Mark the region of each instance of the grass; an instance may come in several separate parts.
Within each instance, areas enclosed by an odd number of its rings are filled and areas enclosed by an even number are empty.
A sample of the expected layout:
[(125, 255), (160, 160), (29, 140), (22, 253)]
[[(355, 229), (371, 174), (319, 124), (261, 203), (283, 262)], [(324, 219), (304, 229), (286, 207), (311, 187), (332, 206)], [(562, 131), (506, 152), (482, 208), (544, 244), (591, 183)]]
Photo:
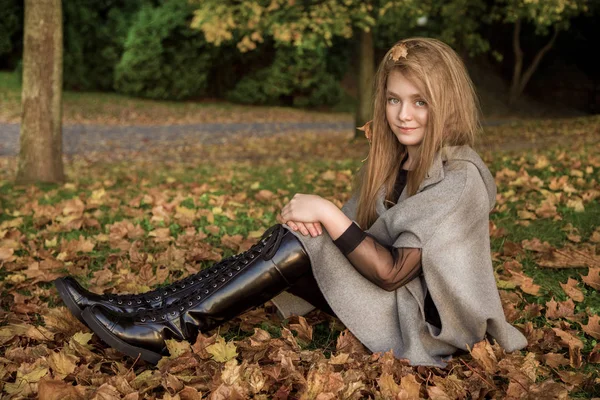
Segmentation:
[[(320, 121), (351, 121), (351, 116), (347, 106), (335, 108), (330, 112), (324, 112), (285, 107), (240, 105), (222, 101), (211, 100), (199, 102), (183, 101), (164, 101), (136, 98), (120, 94), (101, 92), (79, 92), (67, 90), (63, 92), (63, 123), (70, 124), (128, 125), (159, 125), (228, 122), (278, 122), (301, 121), (311, 122)], [(18, 123), (20, 118), (20, 108), (21, 84), (15, 72), (0, 71), (0, 122)]]
[[(201, 251), (226, 257), (241, 250), (222, 241), (225, 235), (241, 235), (241, 240), (254, 240), (250, 233), (263, 231), (276, 222), (276, 215), (294, 193), (315, 193), (340, 204), (348, 199), (354, 173), (360, 166), (367, 149), (363, 141), (348, 142), (349, 137), (341, 134), (322, 135), (307, 133), (233, 142), (219, 147), (191, 144), (181, 162), (176, 160), (167, 148), (162, 149), (167, 160), (146, 159), (144, 153), (130, 159), (111, 154), (73, 156), (67, 166), (68, 184), (21, 187), (12, 183), (15, 159), (6, 159), (0, 172), (0, 247), (15, 245), (17, 259), (3, 264), (0, 270), (2, 306), (13, 320), (41, 320), (62, 303), (51, 285), (38, 283), (26, 275), (26, 266), (46, 259), (62, 261), (47, 273), (75, 274), (84, 284), (97, 291), (140, 291), (148, 288), (148, 283), (138, 273), (148, 262), (155, 272), (159, 266), (166, 265), (170, 271), (167, 283), (213, 263), (204, 259), (198, 264), (185, 257)], [(503, 255), (505, 242), (519, 243), (537, 238), (555, 248), (574, 247), (583, 251), (598, 245), (591, 240), (599, 229), (600, 205), (594, 195), (600, 176), (598, 120), (592, 117), (586, 121), (579, 120), (554, 122), (538, 121), (489, 130), (490, 143), (516, 134), (506, 129), (538, 133), (536, 139), (544, 138), (549, 126), (556, 132), (568, 131), (567, 144), (509, 152), (501, 151), (486, 152), (485, 158), (498, 184), (498, 205), (491, 217), (496, 226), (507, 232), (500, 237), (491, 237), (494, 265), (501, 279), (511, 279), (502, 268), (504, 261), (520, 260), (524, 274), (542, 287), (537, 295), (526, 294), (517, 286), (502, 293), (519, 295), (523, 300), (514, 305), (520, 313), (529, 303), (544, 306), (550, 300), (563, 301), (569, 298), (560, 285), (570, 278), (578, 280), (584, 299), (576, 304), (575, 312), (585, 314), (580, 324), (567, 319), (547, 318), (544, 310), (536, 317), (519, 317), (514, 322), (522, 327), (528, 323), (551, 338), (552, 328), (571, 329), (583, 342), (583, 368), (560, 367), (565, 370), (590, 374), (591, 382), (599, 376), (593, 365), (585, 361), (598, 341), (580, 327), (600, 311), (600, 293), (581, 282), (588, 268), (549, 269), (539, 266), (539, 254), (523, 249), (514, 256)], [(323, 353), (326, 358), (337, 355), (336, 342), (342, 329), (335, 321), (314, 313), (306, 317), (313, 328), (313, 341), (302, 346), (301, 358)], [(523, 220), (520, 213), (526, 210), (536, 210), (549, 194), (560, 194), (556, 216)], [(252, 332), (242, 329), (241, 318), (224, 325), (220, 332), (228, 340), (247, 341)], [(263, 320), (258, 326), (269, 333), (273, 339), (281, 339), (283, 329), (290, 327), (290, 322), (273, 319)], [(28, 302), (34, 310), (26, 314), (15, 312), (11, 292), (28, 293)], [(557, 371), (543, 364), (540, 357), (545, 353), (539, 350), (535, 355), (540, 363), (538, 384), (546, 378), (561, 382)], [(126, 220), (142, 228), (138, 235), (119, 237), (114, 225)], [(96, 244), (92, 251), (69, 251), (68, 242), (80, 239), (80, 235)], [(599, 396), (597, 387), (581, 385), (569, 389), (572, 397)], [(52, 351), (68, 346), (69, 336), (57, 336), (56, 341), (45, 343)], [(563, 191), (564, 187), (550, 189), (552, 180), (567, 176), (573, 191)], [(18, 344), (33, 345), (36, 340), (23, 338), (7, 345), (9, 354)], [(585, 210), (576, 212), (567, 201), (582, 198)], [(568, 350), (557, 342), (547, 352), (558, 352), (569, 357)], [(510, 378), (488, 377), (505, 390)], [(162, 228), (168, 228), (168, 237), (163, 240), (150, 234)], [(73, 211), (72, 201), (81, 199), (86, 209)], [(70, 217), (87, 221), (79, 228), (69, 224)], [(95, 343), (94, 353), (104, 355), (104, 345)], [(127, 360), (120, 359), (114, 367), (128, 369)], [(580, 242), (573, 242), (568, 236), (571, 232), (580, 235)], [(371, 361), (359, 368), (376, 368), (377, 361)], [(97, 281), (107, 271), (113, 272), (108, 279)], [(101, 379), (108, 379), (114, 374), (106, 370)], [(549, 162), (548, 167), (538, 167), (545, 157)], [(461, 358), (474, 367), (478, 365), (470, 358)], [(431, 369), (426, 374), (452, 373)], [(513, 171), (514, 176), (502, 175), (505, 170)], [(465, 367), (457, 360), (456, 371)], [(369, 387), (376, 388), (378, 384), (374, 379)], [(21, 217), (22, 223), (9, 225)], [(18, 238), (17, 244), (10, 242), (11, 238)], [(351, 367), (339, 365), (340, 371)], [(137, 254), (148, 256), (142, 261)], [(16, 380), (14, 372), (8, 380)], [(54, 247), (47, 243), (56, 240)]]

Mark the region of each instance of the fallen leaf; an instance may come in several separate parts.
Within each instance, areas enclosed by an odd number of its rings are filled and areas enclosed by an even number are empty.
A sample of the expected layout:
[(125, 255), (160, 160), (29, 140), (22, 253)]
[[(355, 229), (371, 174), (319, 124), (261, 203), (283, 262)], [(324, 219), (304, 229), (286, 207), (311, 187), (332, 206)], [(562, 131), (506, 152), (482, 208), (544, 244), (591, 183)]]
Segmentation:
[(541, 355), (541, 358), (543, 362), (553, 368), (558, 368), (560, 367), (569, 365), (569, 361), (564, 355), (556, 353), (549, 353)]
[(596, 290), (600, 291), (600, 267), (596, 268), (589, 268), (588, 270), (588, 274), (585, 276), (582, 275), (582, 279), (585, 284), (595, 289)]
[(596, 315), (592, 315), (589, 319), (587, 325), (582, 325), (582, 330), (583, 328), (584, 332), (596, 339), (600, 339), (600, 316)]
[(562, 302), (556, 302), (553, 297), (551, 300), (546, 303), (546, 311), (545, 313), (546, 317), (551, 319), (566, 318), (574, 316), (575, 305), (572, 299), (567, 300)]
[(313, 328), (309, 325), (305, 318), (301, 316), (298, 316), (299, 322), (298, 324), (290, 324), (289, 326), (291, 330), (296, 330), (298, 334), (297, 339), (301, 341), (307, 345), (312, 342)]
[(580, 289), (577, 288), (578, 281), (574, 279), (570, 278), (568, 278), (568, 280), (566, 284), (560, 283), (560, 285), (568, 296), (577, 302), (581, 302), (584, 300), (584, 296)]
[(276, 195), (272, 191), (264, 189), (262, 189), (255, 194), (255, 199), (262, 202), (269, 202), (274, 199)]
[(205, 348), (208, 353), (212, 355), (214, 360), (218, 362), (226, 362), (236, 357), (237, 356), (237, 352), (235, 344), (231, 341), (226, 343), (223, 337), (217, 336), (215, 344), (210, 345)]

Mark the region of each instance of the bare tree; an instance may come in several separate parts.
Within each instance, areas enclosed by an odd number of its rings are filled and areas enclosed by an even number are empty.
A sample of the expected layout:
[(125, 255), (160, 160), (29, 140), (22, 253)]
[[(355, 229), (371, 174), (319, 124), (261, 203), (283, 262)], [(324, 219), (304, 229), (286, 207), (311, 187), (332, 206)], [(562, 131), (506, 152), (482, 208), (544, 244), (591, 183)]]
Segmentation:
[(22, 109), (20, 139), (20, 150), (17, 177), (17, 183), (46, 182), (64, 182), (64, 173), (62, 157), (62, 80), (63, 58), (63, 34), (61, 0), (25, 0), (22, 102)]

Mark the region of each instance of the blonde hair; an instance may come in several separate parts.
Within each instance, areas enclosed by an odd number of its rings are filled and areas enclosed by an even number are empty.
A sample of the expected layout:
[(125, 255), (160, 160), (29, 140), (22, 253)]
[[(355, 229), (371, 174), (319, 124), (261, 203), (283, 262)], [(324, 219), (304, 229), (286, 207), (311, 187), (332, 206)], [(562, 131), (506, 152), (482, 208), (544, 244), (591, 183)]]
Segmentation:
[(409, 38), (398, 42), (388, 51), (380, 64), (374, 80), (375, 87), (371, 145), (368, 158), (358, 177), (356, 188), (358, 194), (357, 223), (366, 230), (377, 220), (376, 203), (379, 192), (384, 188), (386, 193), (386, 200), (395, 203), (397, 199), (393, 198), (393, 189), (401, 163), (407, 151), (406, 147), (399, 142), (389, 126), (386, 116), (386, 87), (388, 77), (391, 71), (398, 70), (408, 79), (419, 88), (421, 94), (428, 105), (428, 118), (424, 137), (418, 149), (419, 155), (416, 166), (408, 175), (407, 186), (408, 196), (414, 195), (425, 178), (436, 154), (445, 146), (468, 145), (473, 146), (475, 137), (480, 130), (479, 115), (479, 105), (473, 84), (462, 61), (453, 49), (439, 40), (428, 38)]

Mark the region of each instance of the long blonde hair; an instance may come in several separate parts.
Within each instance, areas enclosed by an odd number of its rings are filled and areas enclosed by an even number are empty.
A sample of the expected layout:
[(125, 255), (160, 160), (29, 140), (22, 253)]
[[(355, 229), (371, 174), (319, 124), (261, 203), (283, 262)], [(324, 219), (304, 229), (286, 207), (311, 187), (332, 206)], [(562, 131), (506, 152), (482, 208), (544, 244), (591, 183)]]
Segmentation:
[(368, 158), (357, 179), (356, 191), (358, 195), (357, 222), (365, 229), (371, 226), (377, 218), (376, 201), (379, 193), (383, 188), (386, 193), (386, 201), (394, 202), (393, 189), (401, 163), (407, 151), (406, 147), (400, 143), (389, 126), (386, 116), (386, 90), (387, 78), (392, 70), (398, 70), (418, 87), (428, 106), (428, 117), (425, 134), (418, 150), (419, 155), (416, 166), (408, 175), (407, 188), (409, 197), (414, 195), (425, 178), (436, 154), (443, 146), (473, 145), (476, 136), (480, 130), (479, 115), (479, 105), (473, 84), (461, 59), (449, 46), (439, 40), (428, 38), (409, 38), (398, 42), (388, 51), (380, 64), (374, 80), (375, 87), (371, 145)]

